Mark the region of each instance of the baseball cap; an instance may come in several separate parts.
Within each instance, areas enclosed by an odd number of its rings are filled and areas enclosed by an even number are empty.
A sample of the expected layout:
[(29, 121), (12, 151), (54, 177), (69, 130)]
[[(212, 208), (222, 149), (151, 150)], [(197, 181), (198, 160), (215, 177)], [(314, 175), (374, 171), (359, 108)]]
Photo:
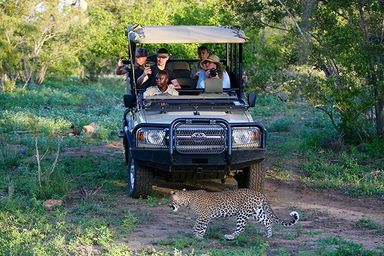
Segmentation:
[(157, 52), (157, 56), (160, 56), (169, 57), (169, 53), (167, 49), (163, 48), (160, 48)]
[(137, 48), (135, 54), (136, 57), (147, 57), (147, 52), (145, 48)]

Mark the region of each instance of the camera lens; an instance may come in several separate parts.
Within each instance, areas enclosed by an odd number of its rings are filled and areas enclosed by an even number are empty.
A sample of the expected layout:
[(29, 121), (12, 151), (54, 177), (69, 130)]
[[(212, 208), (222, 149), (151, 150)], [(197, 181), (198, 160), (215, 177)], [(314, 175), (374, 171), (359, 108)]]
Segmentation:
[(210, 70), (210, 76), (212, 77), (216, 77), (218, 73), (217, 70), (218, 69), (213, 68), (211, 69)]

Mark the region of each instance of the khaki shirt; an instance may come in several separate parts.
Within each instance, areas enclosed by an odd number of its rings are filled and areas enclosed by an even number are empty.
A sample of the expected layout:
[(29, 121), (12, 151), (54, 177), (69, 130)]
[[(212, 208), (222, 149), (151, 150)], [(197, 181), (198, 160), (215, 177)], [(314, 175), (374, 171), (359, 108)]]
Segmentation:
[(145, 98), (151, 96), (162, 94), (164, 94), (166, 93), (172, 96), (178, 96), (179, 94), (180, 93), (171, 86), (168, 86), (167, 90), (163, 92), (159, 89), (157, 85), (156, 86), (152, 86), (147, 88), (143, 95), (144, 97)]

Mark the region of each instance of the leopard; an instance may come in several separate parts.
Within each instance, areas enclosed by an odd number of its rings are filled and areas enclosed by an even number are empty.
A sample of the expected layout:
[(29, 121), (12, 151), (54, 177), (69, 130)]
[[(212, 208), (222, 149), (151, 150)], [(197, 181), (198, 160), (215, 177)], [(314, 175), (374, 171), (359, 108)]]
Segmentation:
[(295, 225), (299, 220), (299, 215), (297, 211), (290, 212), (291, 220), (282, 220), (277, 217), (270, 206), (265, 195), (260, 192), (245, 188), (240, 189), (215, 192), (208, 192), (204, 190), (196, 190), (186, 191), (185, 189), (181, 191), (171, 191), (170, 200), (170, 206), (176, 213), (180, 207), (190, 207), (195, 216), (195, 221), (193, 231), (196, 238), (203, 239), (210, 221), (217, 218), (235, 216), (237, 216), (236, 229), (233, 233), (224, 235), (225, 240), (235, 240), (245, 229), (246, 224), (250, 217), (254, 217), (254, 219), (260, 223), (264, 224), (267, 230), (267, 238), (272, 237), (272, 224), (276, 223), (286, 227)]

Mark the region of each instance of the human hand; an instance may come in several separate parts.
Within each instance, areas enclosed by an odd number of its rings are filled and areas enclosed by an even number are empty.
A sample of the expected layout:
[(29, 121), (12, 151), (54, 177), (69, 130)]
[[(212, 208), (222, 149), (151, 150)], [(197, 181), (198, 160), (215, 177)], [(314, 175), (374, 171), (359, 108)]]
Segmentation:
[(152, 74), (152, 71), (150, 67), (146, 67), (144, 68), (144, 72), (147, 76), (148, 75)]
[(181, 86), (179, 84), (175, 84), (177, 85), (170, 83), (172, 84), (168, 84), (168, 88), (179, 89), (181, 89)]
[(122, 59), (119, 59), (117, 65), (119, 67), (123, 67), (124, 65)]

